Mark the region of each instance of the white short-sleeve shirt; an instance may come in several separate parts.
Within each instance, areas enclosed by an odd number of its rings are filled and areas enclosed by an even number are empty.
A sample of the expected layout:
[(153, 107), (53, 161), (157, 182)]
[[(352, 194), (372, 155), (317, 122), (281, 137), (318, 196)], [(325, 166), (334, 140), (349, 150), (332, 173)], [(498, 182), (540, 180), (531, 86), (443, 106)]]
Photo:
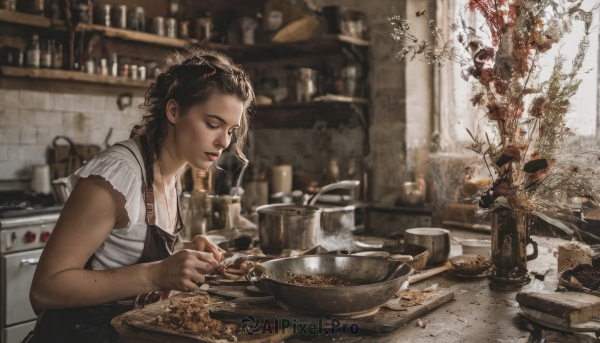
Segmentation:
[[(107, 270), (132, 265), (138, 262), (143, 250), (147, 229), (145, 204), (142, 189), (145, 172), (137, 162), (144, 164), (141, 153), (135, 142), (131, 139), (116, 144), (103, 151), (69, 177), (68, 182), (68, 188), (71, 192), (79, 180), (93, 175), (101, 177), (110, 183), (115, 190), (122, 194), (125, 200), (125, 209), (129, 218), (129, 222), (126, 227), (112, 230), (106, 239), (95, 252), (92, 266), (94, 270)], [(166, 213), (161, 213), (161, 208), (155, 206), (156, 214), (156, 224), (161, 228), (168, 228), (167, 220), (160, 220), (168, 218)], [(118, 144), (126, 145), (131, 151), (124, 147)], [(175, 183), (179, 186), (179, 182)]]

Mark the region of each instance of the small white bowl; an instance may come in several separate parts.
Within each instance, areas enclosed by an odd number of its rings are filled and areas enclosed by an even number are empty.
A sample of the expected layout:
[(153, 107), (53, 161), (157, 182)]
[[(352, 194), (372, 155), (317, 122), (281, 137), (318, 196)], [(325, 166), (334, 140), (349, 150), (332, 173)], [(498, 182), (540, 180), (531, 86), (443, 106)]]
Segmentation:
[(467, 239), (460, 242), (460, 244), (462, 247), (462, 254), (465, 255), (472, 254), (476, 255), (480, 255), (487, 258), (491, 257), (491, 240)]

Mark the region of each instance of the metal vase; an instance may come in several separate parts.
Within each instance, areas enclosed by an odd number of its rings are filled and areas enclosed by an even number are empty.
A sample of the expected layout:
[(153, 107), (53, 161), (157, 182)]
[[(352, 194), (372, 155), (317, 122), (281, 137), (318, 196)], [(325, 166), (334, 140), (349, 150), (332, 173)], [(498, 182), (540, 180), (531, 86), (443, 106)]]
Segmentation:
[[(527, 275), (527, 261), (534, 260), (537, 256), (537, 243), (530, 239), (530, 228), (531, 222), (530, 213), (526, 211), (516, 210), (508, 210), (495, 213), (492, 213), (491, 222), (491, 236), (492, 254), (491, 261), (493, 269), (492, 272), (492, 283), (490, 287), (501, 290), (508, 290), (528, 284), (531, 280)], [(526, 248), (529, 242), (533, 245), (534, 251), (531, 255), (527, 255)]]

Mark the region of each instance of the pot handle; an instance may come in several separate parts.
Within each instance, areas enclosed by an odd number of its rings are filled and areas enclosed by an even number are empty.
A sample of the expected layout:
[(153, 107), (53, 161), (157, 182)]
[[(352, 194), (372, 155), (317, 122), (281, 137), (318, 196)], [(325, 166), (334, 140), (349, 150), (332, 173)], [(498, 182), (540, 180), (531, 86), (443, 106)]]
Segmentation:
[(531, 243), (534, 249), (533, 253), (531, 255), (527, 255), (526, 260), (529, 261), (535, 260), (538, 256), (538, 243), (534, 241), (533, 240), (530, 236), (529, 239), (529, 243)]
[(339, 189), (354, 189), (360, 185), (360, 181), (356, 180), (346, 180), (331, 184), (323, 187), (314, 195), (309, 199), (308, 198), (307, 204), (312, 207), (316, 202), (319, 196), (323, 194), (332, 190)]
[(264, 292), (267, 292), (267, 290), (261, 281), (263, 280), (262, 276), (264, 273), (260, 271), (257, 271), (257, 268), (252, 268), (245, 276), (248, 281), (254, 286), (260, 290)]

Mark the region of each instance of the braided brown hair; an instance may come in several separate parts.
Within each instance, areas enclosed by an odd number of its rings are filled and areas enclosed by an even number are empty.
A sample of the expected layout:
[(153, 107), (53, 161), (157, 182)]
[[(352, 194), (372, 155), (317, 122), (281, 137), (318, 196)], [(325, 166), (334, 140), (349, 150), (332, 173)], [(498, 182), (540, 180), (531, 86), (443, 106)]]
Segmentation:
[(144, 134), (148, 136), (148, 142), (150, 147), (147, 160), (154, 161), (154, 156), (158, 157), (161, 145), (167, 136), (170, 123), (166, 115), (166, 106), (169, 100), (173, 99), (177, 104), (183, 116), (193, 106), (208, 100), (214, 95), (236, 95), (244, 104), (244, 112), (242, 116), (240, 126), (233, 137), (229, 149), (245, 164), (249, 163), (243, 152), (248, 130), (248, 112), (250, 107), (254, 105), (255, 98), (253, 89), (248, 76), (241, 66), (234, 64), (232, 60), (224, 54), (209, 49), (191, 48), (183, 52), (172, 53), (167, 57), (166, 62), (156, 80), (145, 93), (145, 101), (140, 107), (144, 113), (141, 122), (132, 132), (132, 137), (138, 137)]

